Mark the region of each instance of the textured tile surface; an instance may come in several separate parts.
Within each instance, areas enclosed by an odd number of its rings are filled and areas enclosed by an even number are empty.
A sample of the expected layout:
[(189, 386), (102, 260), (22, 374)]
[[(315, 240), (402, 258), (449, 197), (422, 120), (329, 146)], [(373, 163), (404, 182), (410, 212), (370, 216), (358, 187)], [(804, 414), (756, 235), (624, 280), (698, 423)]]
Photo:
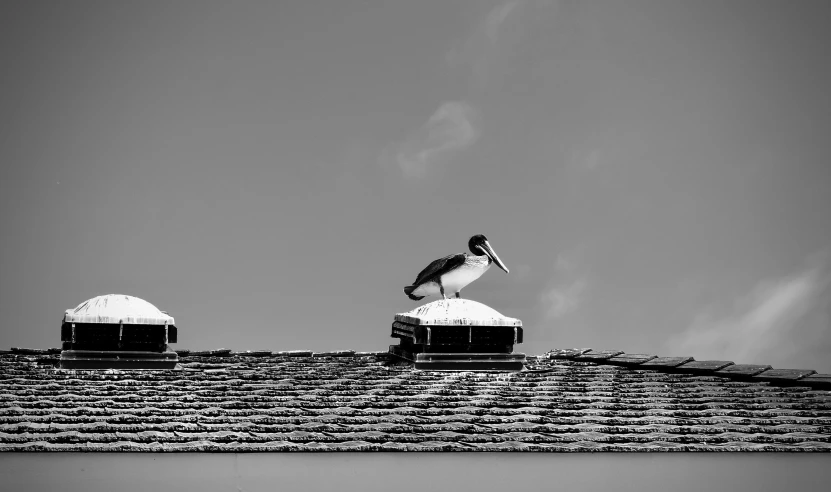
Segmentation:
[(750, 377), (770, 369), (773, 368), (769, 365), (739, 364), (732, 364), (734, 365), (729, 365), (715, 372), (716, 375), (743, 377)]
[(686, 372), (699, 373), (710, 373), (733, 365), (735, 364), (731, 361), (705, 360), (707, 361), (691, 361), (678, 366), (677, 368)]
[(623, 354), (623, 352), (618, 350), (603, 350), (601, 351), (591, 350), (582, 354), (575, 356), (574, 359), (580, 361), (599, 361), (609, 359), (615, 356)]
[(543, 357), (528, 357), (528, 370), (516, 373), (426, 372), (390, 362), (384, 355), (337, 352), (313, 358), (310, 353), (236, 354), (210, 351), (205, 355), (181, 357), (181, 370), (155, 371), (59, 371), (48, 363), (57, 356), (10, 353), (0, 354), (0, 450), (11, 451), (357, 451), (764, 451), (831, 451), (831, 392), (800, 386), (775, 386), (763, 381), (738, 381), (715, 376), (679, 373)]
[(803, 369), (770, 369), (754, 376), (752, 378), (763, 381), (796, 381), (805, 377), (817, 373), (813, 370)]
[(622, 354), (606, 359), (606, 363), (609, 363), (617, 365), (625, 365), (630, 366), (639, 365), (650, 360), (657, 358), (657, 356), (649, 354)]
[(812, 374), (800, 380), (801, 382), (812, 383), (820, 383), (818, 382), (827, 383), (831, 383), (831, 374)]
[(695, 360), (691, 357), (657, 357), (641, 364), (641, 367), (646, 368), (663, 369), (670, 368), (674, 368)]
[(574, 348), (570, 349), (555, 349), (551, 351), (547, 354), (549, 358), (556, 359), (570, 359), (574, 357), (591, 351), (591, 348)]

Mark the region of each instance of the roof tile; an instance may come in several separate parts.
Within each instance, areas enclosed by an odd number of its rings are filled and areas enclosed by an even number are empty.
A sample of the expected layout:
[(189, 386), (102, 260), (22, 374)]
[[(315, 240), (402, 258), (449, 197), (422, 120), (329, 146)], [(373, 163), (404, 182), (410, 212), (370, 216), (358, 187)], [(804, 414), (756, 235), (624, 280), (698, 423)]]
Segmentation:
[(817, 372), (813, 370), (795, 369), (770, 369), (753, 376), (753, 379), (764, 381), (773, 381), (777, 382), (782, 381), (796, 381)]
[(614, 364), (616, 365), (633, 366), (638, 365), (653, 359), (657, 358), (657, 356), (648, 354), (627, 354), (623, 354), (617, 355), (606, 360), (606, 363)]
[(729, 365), (716, 371), (715, 374), (720, 376), (739, 377), (750, 377), (772, 368), (770, 365), (738, 364), (732, 364), (734, 365)]
[[(238, 351), (231, 352), (231, 355), (238, 357), (267, 357), (272, 355), (272, 352), (268, 350), (259, 350), (253, 351), (247, 350), (249, 351), (236, 352)], [(181, 355), (183, 354), (178, 354)]]
[(572, 349), (556, 349), (548, 352), (548, 358), (553, 359), (569, 359), (587, 352), (592, 350), (589, 348), (574, 348)]
[(302, 350), (293, 350), (289, 351), (283, 351), (275, 352), (272, 354), (276, 356), (289, 357), (311, 357), (313, 353), (312, 351)]
[(49, 353), (49, 349), (35, 349), (29, 348), (11, 347), (11, 353), (17, 354), (30, 355), (45, 355)]
[(809, 385), (813, 387), (824, 389), (831, 389), (831, 374), (811, 374), (802, 379), (799, 380), (800, 384), (804, 383)]
[(702, 374), (708, 374), (725, 368), (735, 364), (731, 361), (705, 360), (707, 361), (692, 361), (676, 366), (676, 369), (681, 371)]
[(695, 360), (691, 357), (657, 357), (641, 364), (638, 368), (663, 369), (673, 368)]
[(573, 359), (579, 361), (597, 361), (609, 359), (615, 356), (619, 355), (623, 353), (622, 351), (614, 350), (603, 350), (599, 351), (591, 350), (575, 356), (574, 355)]
[(336, 350), (338, 351), (317, 352), (313, 352), (312, 355), (314, 357), (338, 357), (353, 356), (356, 352), (352, 350)]

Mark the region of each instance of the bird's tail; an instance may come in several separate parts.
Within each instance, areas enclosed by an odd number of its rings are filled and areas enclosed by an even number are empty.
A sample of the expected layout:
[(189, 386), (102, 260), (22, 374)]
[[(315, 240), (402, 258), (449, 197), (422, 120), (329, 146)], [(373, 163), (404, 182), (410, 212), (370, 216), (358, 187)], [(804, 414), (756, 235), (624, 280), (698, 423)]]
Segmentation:
[(417, 296), (412, 294), (412, 293), (417, 287), (418, 286), (411, 285), (410, 286), (406, 286), (403, 290), (406, 295), (411, 299), (417, 301), (423, 299), (424, 296)]

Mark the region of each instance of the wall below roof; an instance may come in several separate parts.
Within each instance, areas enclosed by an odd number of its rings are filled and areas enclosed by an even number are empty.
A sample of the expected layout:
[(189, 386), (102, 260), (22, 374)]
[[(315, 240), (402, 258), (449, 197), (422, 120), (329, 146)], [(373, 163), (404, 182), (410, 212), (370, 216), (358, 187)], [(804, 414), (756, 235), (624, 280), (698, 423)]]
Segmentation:
[(92, 491), (197, 490), (201, 492), (239, 490), (350, 490), (396, 492), (417, 491), (439, 487), (443, 490), (580, 490), (625, 491), (670, 490), (674, 492), (712, 490), (750, 491), (771, 490), (823, 490), (831, 480), (828, 455), (808, 453), (659, 453), (637, 454), (601, 453), (559, 454), (503, 453), (336, 453), (304, 454), (284, 453), (218, 454), (188, 453), (163, 454), (75, 453), (4, 453), (0, 465), (0, 481), (7, 490), (31, 490)]

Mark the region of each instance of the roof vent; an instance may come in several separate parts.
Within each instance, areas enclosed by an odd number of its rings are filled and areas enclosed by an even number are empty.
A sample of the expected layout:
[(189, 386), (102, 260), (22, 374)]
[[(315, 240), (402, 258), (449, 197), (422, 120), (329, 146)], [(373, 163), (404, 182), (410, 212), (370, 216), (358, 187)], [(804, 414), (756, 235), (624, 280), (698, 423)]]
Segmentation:
[(520, 371), (525, 363), (525, 354), (512, 352), (514, 345), (523, 342), (522, 322), (518, 319), (506, 317), (486, 305), (468, 299), (448, 299), (435, 301), (419, 307), (409, 312), (396, 314), (392, 326), (391, 336), (400, 339), (399, 345), (390, 345), (390, 354), (414, 363), (415, 369), (451, 371)]
[(112, 368), (135, 369), (173, 369), (178, 361), (177, 353), (168, 348), (168, 343), (177, 343), (177, 330), (173, 318), (142, 299), (128, 295), (110, 294), (91, 298), (73, 309), (66, 310), (61, 327), (61, 338), (63, 345), (61, 355), (61, 367), (75, 369), (107, 369)]

